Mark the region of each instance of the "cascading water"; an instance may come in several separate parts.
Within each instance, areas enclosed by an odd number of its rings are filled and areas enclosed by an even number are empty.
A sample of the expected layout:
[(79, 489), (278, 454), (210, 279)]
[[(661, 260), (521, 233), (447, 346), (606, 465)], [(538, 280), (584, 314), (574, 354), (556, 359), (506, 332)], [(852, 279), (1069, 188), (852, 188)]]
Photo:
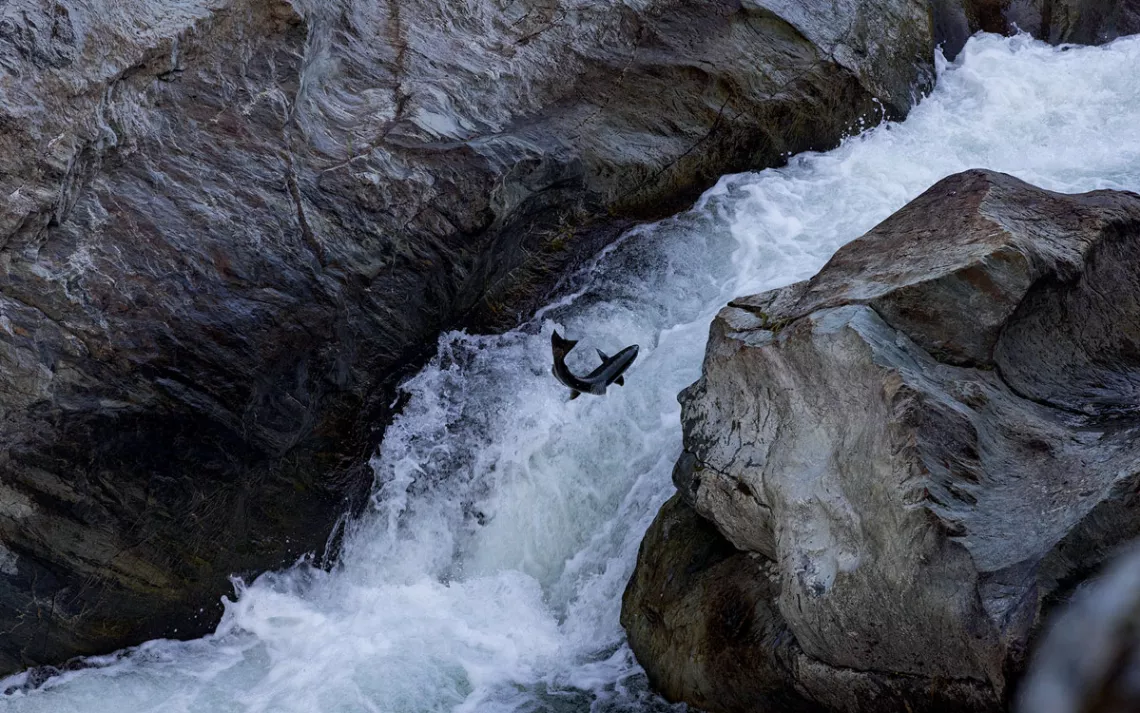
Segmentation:
[[(1101, 188), (1140, 189), (1140, 37), (1099, 48), (1051, 48), (1024, 38), (983, 36), (972, 39), (957, 64), (942, 68), (938, 88), (903, 123), (878, 127), (825, 154), (800, 155), (783, 169), (726, 177), (687, 214), (633, 231), (576, 278), (575, 291), (517, 330), (493, 338), (450, 334), (441, 339), (437, 358), (405, 386), (411, 397), (373, 461), (377, 483), (372, 511), (348, 528), (341, 564), (330, 574), (302, 565), (241, 585), (215, 635), (192, 642), (157, 641), (30, 689), (19, 675), (0, 683), (0, 711), (68, 713), (429, 711), (642, 710), (667, 706), (649, 693), (618, 626), (619, 603), (643, 533), (672, 488), (669, 472), (681, 446), (676, 393), (698, 376), (709, 320), (728, 299), (809, 277), (833, 253), (943, 176), (974, 166), (1005, 171), (1052, 190), (1074, 192)], [(554, 327), (582, 341), (574, 367), (587, 369), (592, 346), (611, 351), (636, 342), (643, 348), (622, 389), (572, 402), (550, 375), (549, 334)]]

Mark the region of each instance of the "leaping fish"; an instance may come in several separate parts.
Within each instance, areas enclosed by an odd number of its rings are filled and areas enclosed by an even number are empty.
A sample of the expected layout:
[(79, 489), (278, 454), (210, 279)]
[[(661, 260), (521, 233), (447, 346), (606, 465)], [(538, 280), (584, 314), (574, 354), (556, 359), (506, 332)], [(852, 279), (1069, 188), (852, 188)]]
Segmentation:
[(582, 392), (597, 395), (604, 395), (608, 386), (614, 383), (620, 386), (624, 384), (623, 374), (636, 358), (639, 349), (638, 345), (630, 345), (611, 357), (600, 350), (596, 351), (603, 362), (585, 377), (579, 377), (572, 373), (565, 363), (566, 356), (576, 345), (578, 341), (565, 339), (555, 331), (552, 335), (551, 341), (554, 364), (552, 370), (553, 375), (564, 385), (571, 389), (571, 400), (577, 398)]

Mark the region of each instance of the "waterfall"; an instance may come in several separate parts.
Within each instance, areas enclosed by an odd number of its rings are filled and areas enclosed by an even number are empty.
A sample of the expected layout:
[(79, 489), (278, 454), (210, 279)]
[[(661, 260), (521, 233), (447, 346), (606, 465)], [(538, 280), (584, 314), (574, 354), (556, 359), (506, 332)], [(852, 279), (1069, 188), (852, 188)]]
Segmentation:
[[(347, 526), (340, 565), (329, 573), (304, 563), (237, 585), (215, 634), (193, 642), (155, 641), (117, 655), (93, 658), (90, 667), (54, 677), (39, 687), (22, 686), (24, 674), (0, 682), (0, 711), (68, 713), (514, 711), (624, 711), (669, 707), (651, 694), (618, 626), (619, 603), (643, 533), (672, 489), (670, 469), (681, 448), (677, 392), (698, 377), (709, 321), (728, 299), (808, 278), (837, 250), (946, 175), (977, 166), (1003, 171), (1055, 191), (1140, 188), (1140, 37), (1093, 48), (1054, 48), (1023, 37), (976, 36), (953, 65), (942, 63), (937, 88), (901, 123), (883, 125), (849, 139), (832, 152), (797, 155), (783, 168), (724, 177), (686, 213), (630, 232), (567, 282), (565, 296), (516, 330), (499, 336), (443, 335), (435, 359), (403, 386), (409, 398), (372, 461), (376, 479), (371, 509)], [(577, 372), (595, 366), (594, 347), (610, 353), (636, 342), (642, 351), (621, 386), (602, 398), (584, 396), (574, 401), (550, 375), (549, 337), (553, 328), (582, 343), (570, 362)]]

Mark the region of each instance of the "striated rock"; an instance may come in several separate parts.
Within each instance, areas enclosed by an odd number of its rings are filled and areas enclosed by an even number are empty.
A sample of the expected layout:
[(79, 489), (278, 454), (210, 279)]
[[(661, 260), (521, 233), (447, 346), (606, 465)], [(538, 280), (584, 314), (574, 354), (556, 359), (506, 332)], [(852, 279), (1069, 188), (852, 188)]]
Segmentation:
[[(768, 601), (753, 607), (768, 628), (786, 627), (795, 643), (749, 653), (753, 659), (789, 658), (780, 682), (758, 673), (752, 697), (793, 690), (806, 701), (837, 711), (1000, 710), (1044, 610), (1101, 563), (1113, 546), (1140, 533), (1140, 400), (1140, 195), (1105, 190), (1071, 197), (1040, 190), (1004, 174), (971, 170), (945, 179), (861, 238), (842, 248), (812, 280), (730, 303), (712, 324), (702, 378), (680, 395), (686, 449), (673, 474), (682, 498), (739, 550), (765, 558), (776, 581)], [(692, 664), (675, 653), (706, 645), (688, 620), (715, 608), (716, 574), (687, 593), (684, 611), (661, 609), (660, 623), (642, 619), (644, 606), (666, 585), (652, 562), (672, 559), (679, 544), (651, 535), (646, 541), (622, 611), (633, 649), (666, 695), (715, 711), (740, 710), (736, 693), (723, 704), (715, 696), (699, 701), (681, 682)], [(735, 677), (705, 670), (701, 690), (734, 685)]]
[(1022, 713), (1129, 713), (1140, 709), (1140, 560), (1140, 548), (1133, 544), (1103, 572), (1081, 587), (1070, 602), (1051, 621), (1046, 635), (1041, 638), (1020, 691), (1016, 710)]
[(398, 370), (431, 346), (443, 327), (508, 324), (569, 266), (632, 222), (673, 212), (724, 172), (779, 163), (787, 153), (828, 146), (865, 116), (901, 115), (932, 78), (932, 39), (925, 6), (916, 0), (859, 0), (822, 14), (779, 3), (675, 0), (452, 3), (435, 0), (11, 0), (0, 5), (0, 364), (0, 654), (0, 673), (162, 636), (199, 634), (213, 625), (229, 575), (277, 566), (323, 547), (334, 521), (370, 485), (365, 456), (375, 447)]

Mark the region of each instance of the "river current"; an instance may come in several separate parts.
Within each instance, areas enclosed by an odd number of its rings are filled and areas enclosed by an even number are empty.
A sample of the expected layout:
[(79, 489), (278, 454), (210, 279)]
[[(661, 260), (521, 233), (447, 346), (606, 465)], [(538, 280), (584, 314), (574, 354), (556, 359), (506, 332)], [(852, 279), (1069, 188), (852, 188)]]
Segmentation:
[[(1140, 36), (1097, 48), (1053, 48), (1029, 39), (976, 36), (953, 64), (940, 63), (938, 85), (903, 122), (882, 125), (849, 139), (832, 152), (797, 155), (783, 168), (724, 177), (687, 212), (627, 234), (569, 282), (565, 296), (518, 329), (499, 336), (443, 335), (433, 361), (405, 384), (409, 399), (371, 462), (377, 479), (371, 509), (348, 526), (340, 563), (331, 573), (300, 564), (235, 586), (215, 635), (189, 642), (155, 641), (114, 656), (92, 659), (90, 668), (57, 676), (37, 688), (21, 687), (23, 674), (0, 682), (0, 713), (394, 713), (418, 711), (640, 711), (670, 707), (649, 693), (618, 622), (621, 594), (632, 570), (642, 534), (673, 489), (669, 472), (680, 450), (678, 391), (698, 378), (709, 322), (727, 300), (811, 277), (834, 252), (946, 175), (976, 166), (1000, 170), (1055, 191), (1140, 188)], [(580, 372), (596, 365), (595, 347), (611, 353), (634, 342), (642, 349), (625, 382), (603, 398), (584, 396), (572, 402), (550, 375), (549, 335), (554, 328), (581, 342), (570, 362)]]

